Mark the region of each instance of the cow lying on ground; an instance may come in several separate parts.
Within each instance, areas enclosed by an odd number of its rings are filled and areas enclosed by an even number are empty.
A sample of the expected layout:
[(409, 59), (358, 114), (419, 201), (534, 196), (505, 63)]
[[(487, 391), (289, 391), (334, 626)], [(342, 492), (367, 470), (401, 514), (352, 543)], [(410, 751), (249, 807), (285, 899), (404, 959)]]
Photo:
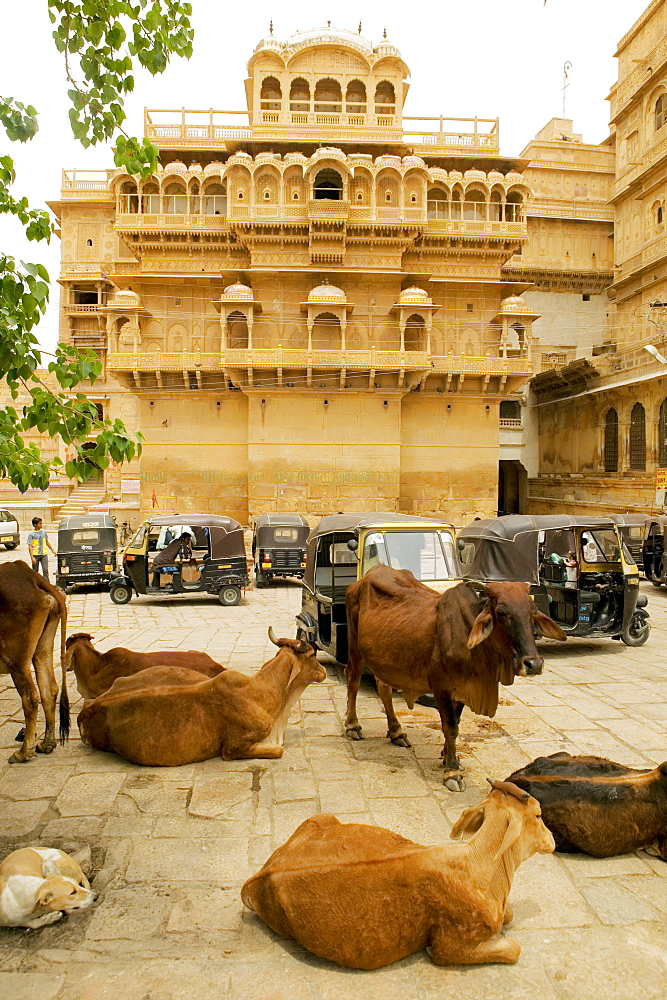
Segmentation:
[(511, 685), (515, 676), (537, 675), (542, 672), (543, 660), (535, 645), (535, 632), (556, 639), (567, 639), (560, 627), (533, 605), (527, 583), (503, 582), (485, 584), (481, 598), (472, 586), (463, 582), (440, 595), (417, 580), (411, 572), (378, 565), (346, 590), (349, 659), (346, 669), (348, 693), (346, 735), (353, 740), (363, 738), (356, 711), (356, 699), (364, 663), (374, 675), (387, 718), (389, 739), (402, 746), (410, 745), (395, 714), (392, 702), (392, 688), (401, 689), (410, 709), (419, 695), (432, 691), (441, 719), (444, 737), (445, 783), (452, 791), (465, 788), (456, 752), (459, 718), (465, 704), (475, 713), (494, 717), (498, 703), (498, 684)]
[(77, 633), (67, 637), (65, 664), (67, 670), (74, 670), (77, 682), (77, 689), (85, 700), (94, 699), (109, 689), (115, 680), (155, 666), (176, 666), (191, 670), (208, 677), (214, 677), (226, 669), (206, 653), (193, 650), (183, 651), (169, 650), (145, 653), (132, 651), (122, 647), (115, 647), (104, 653), (98, 652), (92, 644), (92, 635), (85, 633)]
[[(53, 663), (53, 645), (59, 622), (61, 626), (61, 664), (64, 660), (67, 609), (65, 595), (59, 588), (52, 585), (21, 560), (0, 565), (0, 673), (9, 673), (22, 701), (25, 724), (22, 734), (22, 745), (9, 758), (10, 763), (23, 762), (34, 756), (34, 752), (51, 753), (56, 745), (55, 722), (58, 690)], [(63, 669), (59, 719), (59, 733), (61, 741), (66, 740), (69, 730), (69, 705), (65, 674)], [(39, 700), (45, 714), (46, 728), (43, 740), (35, 747)], [(36, 689), (31, 673), (31, 663), (34, 668), (37, 684)]]
[(654, 769), (633, 769), (596, 756), (571, 756), (566, 753), (558, 753), (547, 757), (541, 757), (507, 778), (540, 801), (544, 821), (554, 835), (557, 850), (567, 852), (580, 851), (596, 857), (607, 857), (627, 853), (655, 843), (658, 856), (667, 862), (667, 761)]
[(332, 815), (319, 815), (305, 821), (290, 838), (242, 888), (242, 900), (276, 932), (324, 958), (350, 968), (379, 969), (429, 946), (433, 961), (439, 965), (515, 962), (520, 955), (520, 943), (497, 934), (513, 915), (507, 899), (516, 867), (536, 852), (548, 853), (554, 850), (554, 839), (541, 821), (539, 802), (506, 782), (492, 782), (493, 789), (478, 806), (465, 810), (450, 833), (455, 840), (466, 832), (475, 834), (467, 845), (420, 846), (386, 829), (358, 824), (342, 824)]
[(317, 661), (313, 648), (304, 642), (283, 638), (277, 640), (269, 628), (269, 636), (281, 649), (251, 677), (229, 669), (211, 679), (202, 680), (201, 674), (178, 667), (153, 667), (130, 677), (118, 679), (106, 693), (85, 705), (78, 718), (82, 739), (98, 749), (112, 751), (140, 765), (176, 766), (221, 756), (227, 760), (251, 758), (277, 758), (283, 755), (282, 744), (291, 709), (309, 684), (326, 680), (326, 670)]

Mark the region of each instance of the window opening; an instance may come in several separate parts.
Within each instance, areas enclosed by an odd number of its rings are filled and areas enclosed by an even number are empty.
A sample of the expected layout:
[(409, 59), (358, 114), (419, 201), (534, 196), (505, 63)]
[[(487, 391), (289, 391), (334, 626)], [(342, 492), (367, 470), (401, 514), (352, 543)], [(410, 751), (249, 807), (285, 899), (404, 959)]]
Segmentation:
[(314, 196), (316, 200), (342, 200), (343, 192), (343, 185), (341, 176), (335, 170), (326, 168), (320, 171), (316, 176), (314, 184)]
[(618, 415), (615, 408), (610, 408), (607, 412), (605, 422), (604, 459), (604, 467), (606, 472), (618, 472)]
[(633, 406), (631, 413), (629, 440), (630, 469), (634, 470), (645, 470), (646, 466), (646, 441), (645, 410), (642, 404), (638, 402)]

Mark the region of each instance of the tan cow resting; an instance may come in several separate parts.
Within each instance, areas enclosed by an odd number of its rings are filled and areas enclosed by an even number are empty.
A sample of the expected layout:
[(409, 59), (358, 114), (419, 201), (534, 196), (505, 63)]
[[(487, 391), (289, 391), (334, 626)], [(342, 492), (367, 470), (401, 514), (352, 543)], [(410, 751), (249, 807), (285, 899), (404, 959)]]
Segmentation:
[(477, 806), (465, 810), (450, 832), (453, 840), (468, 832), (476, 834), (467, 844), (424, 847), (383, 828), (357, 824), (342, 824), (332, 815), (319, 815), (305, 821), (285, 844), (275, 851), (261, 870), (244, 884), (241, 895), (245, 906), (255, 911), (274, 931), (297, 942), (315, 954), (346, 967), (371, 970), (386, 966), (428, 947), (436, 965), (516, 962), (521, 951), (519, 943), (498, 933), (513, 918), (508, 898), (515, 869), (532, 854), (553, 852), (554, 839), (541, 820), (539, 802), (510, 783), (497, 781), (485, 799)]
[(155, 666), (174, 666), (192, 670), (203, 676), (214, 677), (226, 669), (206, 653), (193, 650), (184, 651), (170, 650), (143, 653), (116, 646), (104, 653), (98, 652), (92, 644), (92, 635), (85, 633), (76, 633), (67, 637), (65, 664), (67, 671), (72, 670), (76, 677), (78, 691), (85, 700), (94, 699), (109, 689), (118, 677), (126, 677)]
[[(51, 584), (22, 561), (18, 560), (0, 565), (0, 673), (9, 673), (22, 700), (25, 724), (22, 734), (22, 745), (9, 758), (10, 763), (23, 762), (34, 756), (34, 752), (51, 753), (56, 745), (55, 722), (58, 690), (53, 663), (53, 645), (59, 621), (61, 625), (61, 664), (64, 660), (67, 608), (64, 592)], [(60, 702), (59, 733), (62, 743), (69, 733), (69, 703), (64, 669)], [(39, 703), (41, 699), (47, 727), (43, 740), (35, 747)], [(30, 665), (34, 666), (37, 688), (32, 678)]]
[(78, 718), (82, 740), (98, 749), (112, 751), (135, 763), (154, 766), (177, 766), (221, 756), (226, 760), (253, 758), (279, 758), (283, 753), (282, 745), (291, 709), (309, 684), (326, 680), (326, 670), (317, 661), (313, 648), (304, 642), (285, 638), (277, 639), (269, 628), (269, 636), (281, 649), (251, 677), (230, 669), (206, 681), (193, 671), (175, 667), (153, 667), (130, 677), (118, 679), (106, 693), (85, 705)]

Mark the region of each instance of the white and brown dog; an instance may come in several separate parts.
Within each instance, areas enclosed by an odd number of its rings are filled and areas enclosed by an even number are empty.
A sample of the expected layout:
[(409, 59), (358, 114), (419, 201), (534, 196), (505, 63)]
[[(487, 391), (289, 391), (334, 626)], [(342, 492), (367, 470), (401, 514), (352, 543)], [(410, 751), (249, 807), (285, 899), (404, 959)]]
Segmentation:
[(96, 898), (80, 865), (90, 861), (89, 851), (77, 855), (78, 860), (55, 848), (24, 848), (12, 852), (0, 865), (0, 926), (38, 928), (56, 922), (64, 915), (74, 910), (88, 908)]

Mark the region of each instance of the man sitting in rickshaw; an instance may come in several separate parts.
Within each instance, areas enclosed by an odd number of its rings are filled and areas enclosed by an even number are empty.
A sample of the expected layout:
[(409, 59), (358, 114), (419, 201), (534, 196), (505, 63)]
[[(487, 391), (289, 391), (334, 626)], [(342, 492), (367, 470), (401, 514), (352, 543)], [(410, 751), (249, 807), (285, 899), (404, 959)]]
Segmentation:
[(192, 547), (192, 534), (186, 530), (170, 542), (154, 557), (152, 565), (153, 572), (152, 587), (160, 587), (160, 573), (170, 570), (178, 570), (177, 560), (196, 565)]

